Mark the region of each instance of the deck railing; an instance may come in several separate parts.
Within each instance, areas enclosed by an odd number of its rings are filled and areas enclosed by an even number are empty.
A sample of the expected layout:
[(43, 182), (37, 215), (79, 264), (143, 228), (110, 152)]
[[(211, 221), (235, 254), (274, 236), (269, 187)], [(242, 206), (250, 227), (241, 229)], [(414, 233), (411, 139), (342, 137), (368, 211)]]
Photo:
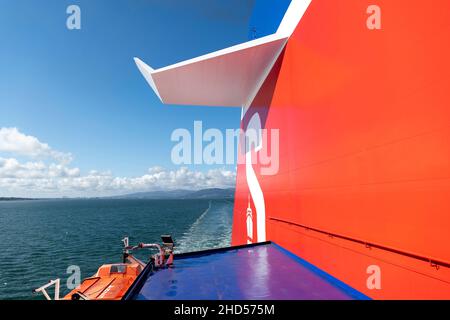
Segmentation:
[(311, 231), (329, 236), (329, 237), (334, 238), (342, 239), (348, 241), (361, 244), (368, 248), (374, 248), (390, 252), (411, 258), (418, 260), (424, 261), (429, 263), (431, 267), (438, 269), (441, 267), (450, 268), (450, 262), (449, 262), (415, 253), (376, 243), (359, 239), (352, 237), (316, 228), (309, 226), (286, 220), (274, 217), (269, 217), (269, 221), (270, 220), (290, 225), (293, 225), (304, 229), (307, 231)]

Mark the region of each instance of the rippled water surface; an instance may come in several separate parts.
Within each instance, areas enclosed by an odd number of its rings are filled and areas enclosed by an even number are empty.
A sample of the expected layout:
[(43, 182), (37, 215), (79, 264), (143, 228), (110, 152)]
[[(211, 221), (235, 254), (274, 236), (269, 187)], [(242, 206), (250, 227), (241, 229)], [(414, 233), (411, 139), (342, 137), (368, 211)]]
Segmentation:
[(160, 242), (160, 235), (168, 233), (174, 237), (178, 253), (229, 245), (231, 237), (232, 214), (233, 202), (225, 200), (56, 200), (46, 201), (0, 202), (0, 251), (2, 255), (0, 259), (0, 299), (39, 299), (43, 298), (32, 294), (32, 290), (46, 283), (51, 279), (61, 278), (63, 294), (68, 292), (65, 286), (67, 268), (72, 265), (80, 266), (82, 278), (93, 275), (99, 266), (105, 263), (120, 262), (122, 245), (121, 240), (125, 235), (130, 236), (130, 243), (145, 242)]

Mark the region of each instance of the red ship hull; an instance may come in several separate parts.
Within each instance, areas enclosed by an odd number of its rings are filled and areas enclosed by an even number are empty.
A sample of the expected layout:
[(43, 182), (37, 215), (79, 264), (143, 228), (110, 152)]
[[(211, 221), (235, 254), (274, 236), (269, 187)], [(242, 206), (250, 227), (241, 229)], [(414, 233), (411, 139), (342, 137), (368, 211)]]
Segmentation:
[[(243, 117), (242, 128), (246, 129), (252, 115), (258, 114), (264, 129), (279, 129), (279, 171), (272, 175), (261, 175), (261, 163), (252, 164), (263, 198), (266, 239), (276, 243), (368, 296), (377, 299), (450, 299), (450, 251), (449, 247), (450, 213), (450, 49), (448, 42), (450, 27), (450, 1), (439, 0), (428, 3), (402, 0), (352, 1), (321, 0), (312, 2), (250, 107)], [(258, 210), (248, 182), (248, 165), (238, 164), (232, 245), (258, 241)], [(373, 1), (381, 8), (382, 30), (371, 30), (366, 26), (367, 10)], [(374, 287), (370, 285), (373, 266), (379, 270), (379, 283)], [(249, 196), (253, 222), (249, 240), (247, 213)]]

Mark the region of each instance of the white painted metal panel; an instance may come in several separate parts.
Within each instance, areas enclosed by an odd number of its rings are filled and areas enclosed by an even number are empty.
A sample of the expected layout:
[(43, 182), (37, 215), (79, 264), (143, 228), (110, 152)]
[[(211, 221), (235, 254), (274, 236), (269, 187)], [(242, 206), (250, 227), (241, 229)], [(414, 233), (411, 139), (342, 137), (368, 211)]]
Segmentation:
[(149, 84), (163, 103), (167, 104), (244, 107), (249, 104), (264, 81), (309, 5), (312, 0), (293, 0), (290, 5), (276, 33), (259, 39), (254, 40), (156, 70), (155, 70), (136, 57), (135, 62)]

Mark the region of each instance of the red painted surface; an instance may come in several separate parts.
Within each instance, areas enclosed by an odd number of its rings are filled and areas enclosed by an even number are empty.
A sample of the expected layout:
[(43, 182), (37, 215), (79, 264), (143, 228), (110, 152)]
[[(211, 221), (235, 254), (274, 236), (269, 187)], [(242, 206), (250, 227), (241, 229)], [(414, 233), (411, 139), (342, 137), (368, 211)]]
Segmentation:
[[(297, 226), (301, 225), (449, 263), (450, 259), (450, 47), (448, 39), (450, 31), (450, 1), (436, 0), (432, 2), (397, 0), (345, 0), (314, 0), (242, 122), (244, 129), (252, 113), (259, 112), (265, 129), (280, 129), (280, 167), (277, 175), (264, 176), (259, 173), (260, 164), (253, 165), (265, 198), (267, 239), (272, 240), (372, 298), (381, 299), (450, 299), (450, 271), (448, 267), (433, 268), (430, 263), (396, 253), (329, 236)], [(239, 165), (237, 183), (233, 231), (233, 245), (247, 242), (245, 217), (249, 192), (244, 165)], [(382, 11), (382, 30), (369, 30), (366, 26), (366, 8), (371, 4), (378, 4)], [(366, 268), (374, 264), (381, 268), (381, 289), (368, 289)], [(279, 220), (295, 223), (290, 225)]]

